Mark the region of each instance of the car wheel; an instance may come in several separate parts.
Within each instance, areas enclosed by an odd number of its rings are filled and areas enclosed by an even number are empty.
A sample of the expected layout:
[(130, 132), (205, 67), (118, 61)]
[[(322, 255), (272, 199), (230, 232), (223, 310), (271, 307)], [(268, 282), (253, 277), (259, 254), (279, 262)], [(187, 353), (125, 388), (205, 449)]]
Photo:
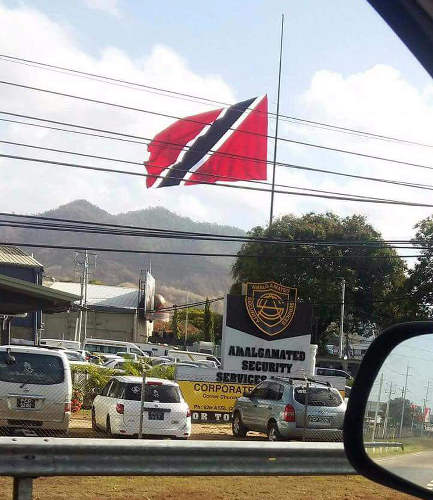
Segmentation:
[(106, 421), (106, 433), (110, 435), (112, 435), (111, 428), (110, 418), (108, 414), (107, 416)]
[(243, 423), (240, 415), (239, 412), (236, 412), (233, 417), (232, 426), (232, 432), (235, 437), (245, 437), (247, 433), (248, 429), (245, 427)]
[(267, 434), (269, 442), (270, 441), (280, 441), (282, 438), (278, 429), (276, 422), (270, 422), (268, 425)]

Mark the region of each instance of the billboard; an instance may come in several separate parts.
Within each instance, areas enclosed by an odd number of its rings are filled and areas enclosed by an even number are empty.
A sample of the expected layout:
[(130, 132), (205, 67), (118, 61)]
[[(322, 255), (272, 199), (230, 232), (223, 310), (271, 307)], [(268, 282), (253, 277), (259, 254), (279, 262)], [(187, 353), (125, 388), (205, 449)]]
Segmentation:
[(226, 295), (221, 352), (223, 369), (217, 373), (217, 382), (249, 384), (256, 384), (263, 380), (272, 376), (294, 376), (313, 375), (314, 368), (311, 357), (311, 328), (312, 310), (311, 305), (297, 302), (297, 293), (295, 288), (286, 287), (273, 282), (247, 283), (244, 289), (245, 295)]
[(226, 423), (231, 421), (231, 413), (237, 398), (241, 397), (245, 391), (250, 391), (255, 386), (246, 384), (231, 384), (208, 381), (178, 381), (183, 395), (190, 408), (193, 422), (212, 423)]

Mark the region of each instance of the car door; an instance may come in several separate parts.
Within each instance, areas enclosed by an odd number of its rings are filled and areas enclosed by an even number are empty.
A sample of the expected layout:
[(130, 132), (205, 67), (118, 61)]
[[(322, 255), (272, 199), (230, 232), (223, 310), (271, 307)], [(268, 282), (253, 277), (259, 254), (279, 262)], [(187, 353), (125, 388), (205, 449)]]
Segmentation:
[(267, 430), (269, 420), (275, 412), (278, 399), (280, 399), (282, 394), (282, 385), (275, 382), (264, 382), (264, 393), (262, 397), (257, 401), (256, 414), (257, 425), (260, 430), (264, 432)]
[(95, 421), (98, 426), (105, 426), (106, 421), (106, 417), (109, 401), (107, 396), (114, 381), (110, 380), (105, 386), (102, 391), (100, 395), (96, 396), (95, 401), (94, 399), (93, 405), (95, 412)]
[(257, 430), (257, 410), (258, 402), (264, 397), (265, 393), (265, 389), (263, 389), (264, 382), (262, 382), (252, 390), (249, 397), (244, 397), (242, 401), (242, 418), (243, 422), (249, 429), (253, 430)]

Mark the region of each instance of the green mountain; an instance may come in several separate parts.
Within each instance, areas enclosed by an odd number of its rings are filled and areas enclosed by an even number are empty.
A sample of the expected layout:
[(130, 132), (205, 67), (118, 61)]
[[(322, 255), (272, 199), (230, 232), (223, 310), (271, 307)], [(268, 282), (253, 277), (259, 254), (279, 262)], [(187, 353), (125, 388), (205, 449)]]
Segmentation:
[[(170, 255), (147, 255), (120, 253), (111, 253), (98, 251), (92, 279), (99, 280), (107, 284), (138, 283), (140, 269), (148, 268), (151, 262), (152, 273), (157, 281), (157, 286), (170, 302), (176, 301), (185, 294), (187, 290), (201, 297), (214, 297), (227, 291), (231, 284), (230, 271), (234, 258), (198, 257)], [(83, 246), (88, 248), (97, 247), (140, 250), (169, 251), (210, 253), (236, 253), (240, 247), (239, 243), (147, 238), (97, 234), (85, 234), (35, 229), (8, 228), (3, 227), (0, 231), (0, 240), (17, 242)], [(58, 218), (133, 226), (148, 228), (159, 228), (206, 233), (241, 235), (246, 234), (238, 228), (210, 223), (196, 222), (189, 218), (180, 216), (161, 207), (155, 207), (113, 215), (84, 200), (77, 200), (39, 215)], [(44, 266), (46, 274), (59, 279), (77, 280), (74, 266), (74, 250), (69, 250), (27, 248)]]

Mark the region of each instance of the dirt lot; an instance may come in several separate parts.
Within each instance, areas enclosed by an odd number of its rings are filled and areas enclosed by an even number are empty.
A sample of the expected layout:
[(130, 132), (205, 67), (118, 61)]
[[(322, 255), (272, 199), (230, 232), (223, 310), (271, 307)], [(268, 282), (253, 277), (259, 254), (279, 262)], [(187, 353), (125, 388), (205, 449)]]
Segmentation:
[[(235, 440), (231, 432), (231, 424), (193, 424), (191, 439), (202, 440)], [(90, 412), (86, 411), (83, 411), (78, 414), (73, 415), (70, 427), (69, 437), (79, 438), (88, 437), (107, 437), (102, 433), (97, 433), (92, 430)], [(257, 433), (251, 432), (248, 435), (248, 439), (262, 440), (266, 439), (265, 435)]]
[[(166, 500), (197, 500), (205, 498), (209, 500), (307, 500), (311, 499), (318, 500), (410, 500), (410, 496), (398, 493), (356, 476), (325, 476), (323, 477), (76, 477), (40, 478), (34, 482), (34, 499), (67, 500)], [(0, 478), (0, 500), (12, 499), (12, 480), (8, 478)]]

